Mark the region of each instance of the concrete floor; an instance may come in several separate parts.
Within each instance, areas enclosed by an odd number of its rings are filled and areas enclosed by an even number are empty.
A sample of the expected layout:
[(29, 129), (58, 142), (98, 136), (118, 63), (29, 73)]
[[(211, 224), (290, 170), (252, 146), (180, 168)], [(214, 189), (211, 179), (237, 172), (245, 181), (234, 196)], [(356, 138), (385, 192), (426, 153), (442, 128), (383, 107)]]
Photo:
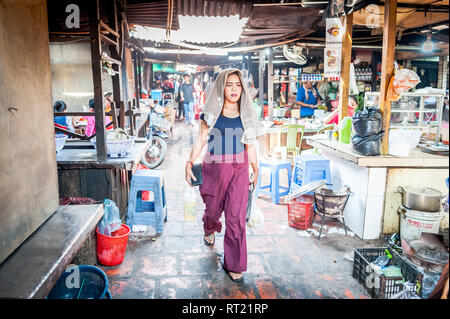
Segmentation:
[[(156, 236), (154, 227), (149, 227), (145, 232), (134, 232), (130, 235), (125, 258), (122, 264), (113, 267), (99, 266), (108, 274), (110, 291), (114, 299), (143, 298), (227, 299), (232, 298), (270, 299), (283, 298), (312, 299), (330, 298), (337, 299), (370, 299), (363, 287), (352, 276), (353, 262), (348, 259), (353, 257), (353, 248), (383, 246), (383, 240), (371, 241), (364, 241), (351, 233), (347, 236), (332, 231), (343, 229), (339, 222), (327, 220), (320, 240), (314, 235), (304, 237), (315, 230), (307, 233), (288, 226), (287, 205), (278, 205), (271, 203), (267, 197), (259, 197), (256, 204), (263, 210), (265, 221), (262, 228), (247, 228), (248, 268), (243, 282), (237, 283), (232, 282), (222, 268), (223, 256), (223, 240), (224, 226), (221, 234), (216, 234), (216, 244), (211, 247), (204, 246), (203, 239), (202, 217), (204, 206), (200, 196), (198, 213), (195, 221), (184, 221), (183, 196), (186, 183), (184, 179), (184, 164), (189, 155), (190, 145), (197, 130), (177, 122), (174, 129), (174, 140), (169, 141), (169, 155), (159, 169), (165, 172), (166, 195), (168, 208), (168, 219), (164, 226), (163, 234)], [(317, 217), (312, 229), (318, 230), (319, 221)]]

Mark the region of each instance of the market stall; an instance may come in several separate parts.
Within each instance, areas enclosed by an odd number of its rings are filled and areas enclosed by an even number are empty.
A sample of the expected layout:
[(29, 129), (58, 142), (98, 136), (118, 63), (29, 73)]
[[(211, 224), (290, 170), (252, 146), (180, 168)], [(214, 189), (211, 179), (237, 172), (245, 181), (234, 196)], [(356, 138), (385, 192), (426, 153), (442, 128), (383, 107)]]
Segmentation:
[[(344, 212), (346, 224), (356, 234), (363, 239), (377, 239), (383, 234), (399, 233), (399, 215), (398, 211), (401, 203), (401, 194), (396, 191), (398, 186), (417, 185), (427, 186), (440, 191), (445, 194), (449, 191), (444, 181), (448, 176), (449, 163), (448, 156), (436, 155), (423, 152), (418, 148), (414, 149), (409, 156), (401, 157), (388, 155), (374, 156), (364, 156), (355, 152), (349, 144), (343, 144), (336, 141), (329, 141), (326, 135), (307, 138), (307, 142), (312, 146), (320, 150), (323, 156), (330, 159), (331, 181), (337, 188), (347, 184), (354, 193)], [(442, 222), (448, 224), (448, 214), (447, 221)]]

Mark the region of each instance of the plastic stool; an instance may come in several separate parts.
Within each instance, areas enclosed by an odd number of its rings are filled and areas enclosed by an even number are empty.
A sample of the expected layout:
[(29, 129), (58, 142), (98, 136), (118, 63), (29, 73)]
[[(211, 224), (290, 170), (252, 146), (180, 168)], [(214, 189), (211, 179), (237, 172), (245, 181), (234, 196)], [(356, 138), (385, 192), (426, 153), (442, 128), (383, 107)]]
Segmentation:
[[(312, 181), (326, 179), (328, 184), (331, 184), (330, 164), (329, 160), (319, 155), (297, 155), (294, 160), (294, 167), (292, 176), (292, 180), (290, 184), (290, 193), (291, 193), (302, 186)], [(312, 192), (308, 193), (308, 194), (312, 195)]]
[[(132, 177), (131, 182), (127, 214), (127, 223), (130, 228), (134, 225), (143, 225), (154, 226), (156, 229), (156, 233), (161, 234), (163, 231), (163, 225), (166, 220), (167, 222), (167, 209), (165, 195), (164, 180), (162, 175), (162, 171), (150, 170), (138, 170)], [(142, 201), (142, 191), (149, 191), (153, 192), (153, 201)]]
[[(280, 200), (280, 196), (287, 195), (289, 192), (289, 187), (287, 188), (279, 185), (279, 171), (283, 169), (287, 169), (288, 173), (288, 180), (290, 186), (292, 173), (291, 169), (291, 165), (290, 161), (274, 160), (269, 161), (259, 161), (260, 172), (264, 168), (269, 168), (271, 171), (271, 175), (270, 184), (265, 186), (261, 186), (261, 173), (259, 174), (257, 184), (256, 191), (255, 195), (257, 196), (261, 193), (270, 196), (273, 203), (279, 204)], [(264, 190), (269, 187), (269, 190)], [(285, 191), (280, 191), (280, 189)]]

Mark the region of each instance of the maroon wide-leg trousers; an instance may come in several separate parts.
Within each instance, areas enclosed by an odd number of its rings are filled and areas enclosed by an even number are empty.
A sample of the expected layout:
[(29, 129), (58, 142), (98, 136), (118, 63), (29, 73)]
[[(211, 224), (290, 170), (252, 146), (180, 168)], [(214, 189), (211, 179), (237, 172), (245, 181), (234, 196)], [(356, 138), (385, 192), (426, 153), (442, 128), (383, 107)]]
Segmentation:
[(248, 199), (249, 183), (249, 167), (247, 151), (246, 150), (240, 154), (212, 155), (207, 152), (203, 159), (202, 167), (203, 183), (200, 187), (199, 190), (206, 207), (202, 220), (203, 220), (204, 233), (208, 235), (214, 232), (221, 232), (222, 224), (219, 219), (224, 211), (226, 227), (224, 238), (224, 266), (228, 271), (239, 272), (245, 272), (247, 267), (246, 226), (246, 211)]

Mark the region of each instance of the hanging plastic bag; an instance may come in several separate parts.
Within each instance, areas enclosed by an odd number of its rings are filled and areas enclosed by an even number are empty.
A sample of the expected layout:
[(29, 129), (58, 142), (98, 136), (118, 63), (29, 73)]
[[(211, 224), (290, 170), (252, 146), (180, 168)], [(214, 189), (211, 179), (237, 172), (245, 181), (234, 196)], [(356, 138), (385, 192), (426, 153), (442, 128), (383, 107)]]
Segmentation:
[(104, 210), (104, 214), (101, 221), (99, 225), (99, 232), (107, 236), (110, 236), (112, 232), (116, 231), (121, 227), (122, 223), (119, 210), (116, 205), (114, 201), (107, 199), (103, 200)]
[(185, 190), (183, 201), (184, 201), (184, 219), (187, 221), (195, 221), (196, 216), (198, 207), (198, 199), (196, 190), (192, 187), (187, 186)]
[(250, 213), (249, 218), (246, 224), (250, 227), (258, 228), (262, 228), (264, 224), (264, 215), (262, 211), (258, 206), (256, 203), (256, 195), (254, 192), (251, 197)]
[(397, 101), (402, 93), (406, 92), (413, 88), (421, 82), (419, 77), (416, 72), (404, 68), (400, 69), (396, 61), (395, 64), (394, 74), (389, 81), (387, 98), (391, 101)]

